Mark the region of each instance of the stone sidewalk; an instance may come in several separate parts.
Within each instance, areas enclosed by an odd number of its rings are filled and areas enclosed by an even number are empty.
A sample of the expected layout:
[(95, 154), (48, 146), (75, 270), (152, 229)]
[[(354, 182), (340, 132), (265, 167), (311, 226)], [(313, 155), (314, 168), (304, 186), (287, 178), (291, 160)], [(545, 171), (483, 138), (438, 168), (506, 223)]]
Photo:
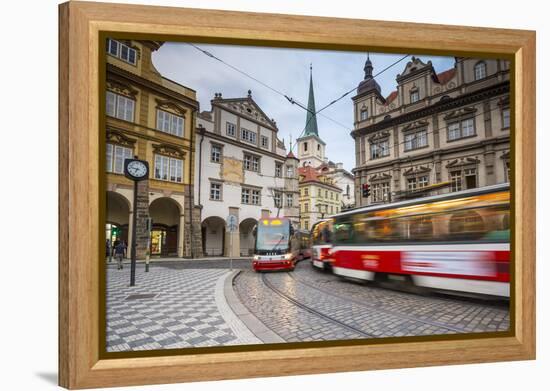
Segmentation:
[(138, 264), (136, 272), (136, 286), (129, 287), (130, 267), (126, 264), (123, 270), (117, 270), (113, 264), (107, 268), (107, 352), (182, 348), (255, 344), (262, 343), (239, 319), (230, 308), (224, 292), (231, 283), (235, 273), (225, 269), (183, 269), (179, 270), (155, 265), (146, 274), (143, 264)]

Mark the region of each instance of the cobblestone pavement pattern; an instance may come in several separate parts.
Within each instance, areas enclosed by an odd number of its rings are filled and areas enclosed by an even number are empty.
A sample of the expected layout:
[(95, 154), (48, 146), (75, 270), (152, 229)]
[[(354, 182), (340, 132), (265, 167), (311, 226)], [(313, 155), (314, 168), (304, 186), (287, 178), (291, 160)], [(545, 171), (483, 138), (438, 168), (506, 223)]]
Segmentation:
[(322, 272), (312, 268), (309, 261), (300, 262), (295, 271), (290, 273), (272, 273), (260, 274), (249, 271), (242, 272), (235, 281), (235, 287), (238, 297), (257, 318), (288, 342), (349, 339), (379, 337), (433, 335), (497, 331), (505, 331), (509, 329), (509, 313), (507, 304), (437, 295), (420, 296), (342, 280), (331, 274)]
[(126, 264), (121, 272), (110, 264), (107, 270), (107, 327), (106, 332), (108, 352), (138, 350), (145, 350), (232, 345), (258, 343), (256, 339), (236, 334), (232, 321), (223, 316), (223, 312), (228, 310), (227, 305), (220, 305), (220, 279), (224, 279), (229, 273), (228, 269), (222, 265), (217, 268), (192, 268), (198, 264), (186, 261), (185, 267), (174, 267), (170, 264), (152, 265), (149, 272), (145, 274), (143, 265), (138, 264), (136, 275), (136, 287), (129, 287), (130, 267)]

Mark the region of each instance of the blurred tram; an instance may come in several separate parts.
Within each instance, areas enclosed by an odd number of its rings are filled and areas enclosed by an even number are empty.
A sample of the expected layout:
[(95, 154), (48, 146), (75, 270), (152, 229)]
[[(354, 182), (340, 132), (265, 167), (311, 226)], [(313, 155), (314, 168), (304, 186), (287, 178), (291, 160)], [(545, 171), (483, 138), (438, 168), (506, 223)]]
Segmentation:
[(279, 270), (294, 270), (298, 257), (299, 251), (299, 243), (290, 220), (284, 217), (282, 218), (261, 218), (254, 230), (255, 240), (254, 256), (252, 262), (254, 271)]
[(332, 250), (333, 219), (326, 219), (318, 222), (313, 225), (311, 231), (311, 265), (317, 268), (328, 271), (331, 269), (331, 259), (329, 255), (331, 248)]
[(510, 201), (509, 184), (502, 184), (389, 204), (377, 205), (357, 209), (334, 216), (333, 248), (330, 255), (334, 273), (340, 276), (353, 279), (376, 281), (404, 286), (428, 288), (434, 290), (464, 294), (485, 295), (506, 298), (510, 293)]
[(312, 250), (310, 233), (306, 230), (296, 230), (296, 236), (298, 243), (299, 247), (298, 258), (299, 261), (303, 260), (307, 258), (311, 258)]

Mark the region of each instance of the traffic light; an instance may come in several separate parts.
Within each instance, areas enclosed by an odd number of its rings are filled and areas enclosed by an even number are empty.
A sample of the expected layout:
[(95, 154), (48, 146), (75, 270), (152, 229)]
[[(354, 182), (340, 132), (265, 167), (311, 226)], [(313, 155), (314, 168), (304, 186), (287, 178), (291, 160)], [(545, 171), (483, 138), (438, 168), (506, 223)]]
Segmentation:
[(364, 198), (369, 197), (370, 193), (370, 185), (368, 183), (364, 183), (362, 186), (362, 195)]

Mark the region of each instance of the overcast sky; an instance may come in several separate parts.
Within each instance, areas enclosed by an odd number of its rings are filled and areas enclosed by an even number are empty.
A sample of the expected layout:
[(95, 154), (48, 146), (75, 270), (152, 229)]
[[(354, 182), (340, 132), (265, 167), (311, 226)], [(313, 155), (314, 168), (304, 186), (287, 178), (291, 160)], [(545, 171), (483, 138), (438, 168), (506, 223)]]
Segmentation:
[[(222, 60), (307, 106), (310, 65), (312, 63), (315, 98), (317, 110), (356, 86), (364, 77), (363, 69), (367, 53), (353, 52), (276, 48), (196, 44)], [(288, 150), (290, 134), (294, 140), (303, 132), (306, 121), (306, 111), (297, 105), (292, 105), (282, 96), (224, 64), (206, 55), (186, 43), (165, 43), (153, 56), (153, 64), (163, 76), (196, 90), (201, 111), (210, 110), (210, 101), (216, 92), (221, 92), (224, 98), (246, 97), (248, 89), (252, 90), (252, 97), (269, 117), (276, 120), (279, 130), (279, 138), (284, 140)], [(343, 162), (346, 169), (351, 170), (355, 165), (354, 142), (349, 134), (353, 127), (353, 107), (351, 98), (355, 91), (320, 113), (317, 120), (320, 137), (327, 143), (326, 156), (334, 162)], [(409, 57), (376, 77), (385, 97), (396, 88), (396, 75), (404, 70)], [(374, 67), (374, 75), (400, 58), (405, 54), (383, 54), (371, 53), (370, 57)], [(425, 62), (431, 60), (437, 73), (453, 67), (454, 57), (417, 56)]]

